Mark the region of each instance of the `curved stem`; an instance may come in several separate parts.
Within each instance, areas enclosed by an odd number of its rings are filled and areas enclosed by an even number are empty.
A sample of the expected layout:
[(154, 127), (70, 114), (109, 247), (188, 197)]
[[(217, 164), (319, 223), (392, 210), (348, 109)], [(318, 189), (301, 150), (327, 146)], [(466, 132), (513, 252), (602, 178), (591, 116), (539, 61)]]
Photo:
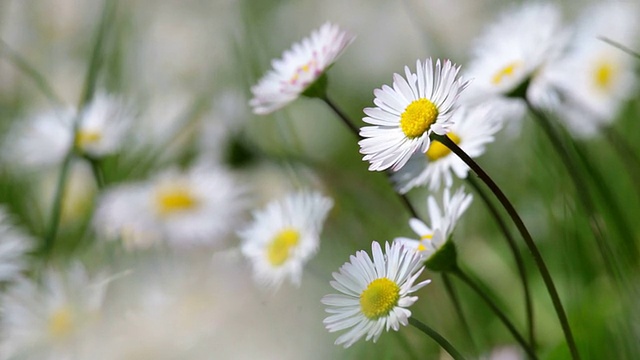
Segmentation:
[(433, 329), (425, 324), (421, 322), (413, 317), (409, 317), (409, 323), (413, 326), (418, 329), (438, 343), (442, 348), (446, 350), (453, 359), (458, 360), (463, 360), (465, 359), (460, 352), (455, 349), (452, 344), (447, 341), (446, 339)]
[(465, 332), (473, 348), (474, 352), (478, 352), (468, 323), (465, 316), (461, 305), (459, 299), (448, 274), (446, 272), (442, 272), (441, 274), (446, 291), (450, 298), (454, 306), (454, 308), (457, 314)]
[(504, 313), (484, 291), (459, 268), (455, 268), (451, 273), (456, 276), (472, 289), (475, 293), (483, 299), (483, 300), (503, 323), (529, 356), (533, 359), (537, 359), (537, 356), (531, 347), (524, 338), (518, 331), (513, 324)]
[(511, 232), (500, 214), (498, 210), (490, 199), (487, 193), (473, 177), (469, 176), (468, 175), (467, 180), (472, 186), (482, 199), (502, 232), (513, 254), (517, 267), (518, 271), (523, 287), (528, 332), (530, 345), (535, 348), (535, 336), (533, 316), (533, 305), (532, 303), (530, 289), (523, 258), (518, 248), (515, 240)]
[(518, 229), (524, 240), (539, 270), (552, 301), (573, 359), (580, 359), (576, 344), (563, 306), (553, 280), (540, 252), (527, 229), (522, 220), (513, 206), (506, 196), (489, 175), (452, 140), (446, 136), (435, 135), (434, 137), (445, 145), (470, 167), (491, 190), (505, 209)]

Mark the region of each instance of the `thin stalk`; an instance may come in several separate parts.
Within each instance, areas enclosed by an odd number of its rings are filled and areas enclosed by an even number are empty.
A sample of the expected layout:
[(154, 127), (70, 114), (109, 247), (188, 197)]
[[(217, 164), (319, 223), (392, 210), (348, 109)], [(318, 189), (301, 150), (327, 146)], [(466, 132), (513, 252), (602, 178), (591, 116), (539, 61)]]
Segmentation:
[[(353, 124), (345, 113), (326, 95), (319, 98), (327, 104), (338, 117), (351, 131), (357, 138), (362, 139), (359, 133), (359, 129)], [(419, 218), (417, 212), (413, 206), (410, 202), (405, 194), (401, 194), (394, 191), (398, 196), (403, 204), (414, 218)], [(385, 172), (390, 181), (391, 174), (389, 172)]]
[(484, 302), (488, 305), (495, 314), (503, 323), (516, 340), (530, 357), (530, 358), (534, 359), (538, 358), (535, 352), (515, 327), (505, 314), (485, 292), (459, 268), (457, 266), (451, 273), (456, 276), (473, 290), (476, 294), (482, 298)]
[(477, 348), (475, 343), (473, 339), (472, 333), (469, 325), (464, 314), (459, 298), (451, 281), (449, 276), (446, 272), (442, 272), (441, 274), (445, 289), (453, 304), (455, 310), (472, 347), (474, 352), (477, 353)]
[(89, 163), (97, 185), (98, 189), (102, 189), (106, 186), (105, 185), (104, 173), (101, 166), (101, 160), (93, 157), (87, 156), (85, 156), (85, 158)]
[(496, 207), (490, 199), (486, 192), (472, 176), (468, 176), (467, 180), (483, 200), (489, 211), (494, 218), (498, 226), (502, 232), (514, 257), (523, 288), (527, 326), (530, 345), (535, 348), (535, 336), (533, 316), (533, 307), (529, 284), (523, 259), (515, 240), (511, 232)]
[(444, 349), (449, 353), (454, 360), (463, 360), (465, 359), (459, 351), (455, 347), (436, 331), (430, 327), (423, 323), (413, 317), (409, 317), (409, 324), (410, 324), (425, 334), (430, 337), (440, 345)]
[(436, 135), (435, 138), (446, 146), (470, 167), (491, 190), (510, 216), (524, 240), (539, 270), (552, 302), (560, 323), (571, 354), (574, 360), (580, 359), (576, 344), (563, 306), (552, 278), (539, 250), (525, 225), (516, 210), (506, 196), (489, 175), (453, 141), (445, 135), (443, 136)]

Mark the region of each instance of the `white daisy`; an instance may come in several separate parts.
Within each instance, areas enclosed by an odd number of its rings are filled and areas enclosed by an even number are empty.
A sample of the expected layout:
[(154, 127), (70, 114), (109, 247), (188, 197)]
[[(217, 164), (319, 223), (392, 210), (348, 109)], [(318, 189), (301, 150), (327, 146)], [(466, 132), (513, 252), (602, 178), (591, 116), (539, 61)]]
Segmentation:
[(78, 149), (89, 156), (98, 157), (110, 154), (118, 151), (133, 120), (132, 112), (125, 105), (123, 100), (116, 96), (100, 92), (95, 95), (90, 104), (82, 111), (81, 118), (75, 140), (75, 144)]
[(78, 265), (63, 273), (51, 270), (44, 273), (41, 284), (26, 278), (19, 280), (2, 295), (0, 324), (2, 340), (0, 347), (0, 357), (4, 359), (12, 358), (37, 359), (71, 359), (82, 346), (84, 339), (99, 320), (105, 289), (105, 279), (89, 279), (84, 269)]
[(377, 341), (385, 329), (399, 330), (400, 325), (406, 326), (411, 313), (407, 308), (417, 301), (419, 297), (410, 295), (428, 284), (430, 279), (414, 284), (424, 269), (422, 259), (417, 252), (398, 243), (385, 243), (385, 254), (378, 243), (372, 242), (372, 258), (364, 251), (359, 251), (350, 257), (350, 262), (346, 263), (340, 268), (339, 273), (333, 272), (334, 281), (331, 282), (332, 287), (342, 293), (323, 296), (321, 302), (328, 306), (326, 310), (330, 315), (323, 322), (329, 332), (351, 329), (336, 339), (335, 344), (349, 347), (366, 335), (365, 341)]
[(178, 247), (183, 246), (213, 244), (220, 241), (237, 224), (240, 213), (244, 209), (243, 189), (228, 172), (204, 165), (197, 165), (186, 171), (171, 169), (159, 174), (152, 181), (127, 184), (108, 190), (100, 200), (94, 221), (94, 225), (99, 234), (107, 238), (120, 239), (128, 248), (145, 247), (165, 240), (170, 245)]
[(395, 238), (393, 242), (398, 242), (416, 250), (427, 260), (439, 250), (449, 239), (453, 231), (458, 220), (471, 204), (473, 198), (471, 194), (466, 194), (463, 188), (459, 188), (453, 196), (450, 196), (449, 188), (445, 188), (443, 196), (443, 210), (441, 211), (434, 197), (429, 195), (428, 202), (428, 207), (431, 226), (428, 226), (419, 219), (413, 218), (409, 221), (409, 225), (419, 237), (419, 240), (402, 237)]
[(306, 262), (316, 253), (319, 246), (319, 238), (325, 218), (333, 205), (333, 201), (316, 192), (299, 192), (285, 196), (282, 200), (270, 202), (265, 208), (253, 213), (253, 222), (238, 234), (244, 240), (241, 249), (242, 253), (252, 261), (256, 281), (277, 289), (287, 276), (295, 285), (299, 286), (302, 275), (302, 269)]
[(556, 113), (565, 123), (569, 130), (577, 137), (590, 137), (596, 134), (603, 126), (610, 125), (615, 118), (623, 101), (628, 99), (634, 94), (638, 79), (636, 72), (637, 59), (601, 39), (606, 38), (632, 48), (638, 43), (637, 36), (639, 31), (640, 9), (632, 3), (606, 2), (591, 6), (583, 13), (577, 26), (575, 38), (571, 42), (572, 46), (563, 58), (554, 63), (548, 74), (552, 87), (558, 92), (559, 101), (556, 105)]
[[(447, 188), (452, 186), (452, 172), (460, 179), (465, 179), (470, 168), (446, 147), (438, 141), (432, 141), (426, 154), (417, 153), (412, 156), (404, 167), (392, 175), (392, 179), (396, 184), (396, 189), (403, 194), (415, 187), (427, 185), (431, 191), (437, 191), (443, 182)], [(486, 145), (494, 140), (494, 134), (502, 128), (501, 111), (496, 111), (496, 106), (489, 103), (485, 103), (472, 107), (462, 107), (454, 113), (451, 119), (454, 123), (447, 135), (464, 151), (472, 158), (476, 158), (484, 153)]]
[(355, 36), (330, 23), (325, 23), (317, 30), (312, 32), (311, 36), (302, 40), (302, 42), (294, 44), (291, 49), (284, 52), (282, 59), (273, 59), (272, 64), (273, 69), (268, 72), (251, 90), (254, 96), (249, 103), (255, 114), (268, 114), (283, 107), (297, 98), (323, 75), (325, 71), (329, 68), (355, 38)]
[(508, 96), (518, 91), (530, 81), (537, 71), (549, 61), (557, 57), (565, 44), (566, 34), (562, 26), (560, 11), (556, 6), (550, 3), (529, 3), (522, 6), (512, 8), (500, 15), (499, 19), (482, 33), (473, 46), (471, 52), (471, 60), (464, 75), (473, 79), (473, 85), (465, 94), (465, 98), (476, 101), (481, 100), (494, 96)]
[(458, 77), (459, 67), (447, 60), (442, 63), (438, 59), (434, 67), (431, 59), (427, 59), (424, 63), (417, 59), (415, 74), (410, 71), (409, 67), (405, 66), (405, 78), (398, 74), (393, 75), (393, 88), (386, 85), (374, 90), (376, 108), (365, 108), (364, 113), (369, 116), (363, 118), (364, 122), (374, 125), (361, 128), (360, 135), (365, 138), (359, 142), (361, 153), (365, 155), (363, 159), (370, 162), (369, 171), (380, 171), (390, 168), (397, 172), (419, 148), (423, 154), (429, 149), (431, 132), (441, 135), (447, 134), (452, 124), (451, 116), (456, 106), (456, 100), (461, 92), (469, 84)]
[(9, 215), (4, 207), (0, 205), (0, 284), (11, 282), (17, 279), (20, 275), (27, 267), (27, 261), (26, 254), (34, 249), (35, 245), (35, 240), (15, 226)]

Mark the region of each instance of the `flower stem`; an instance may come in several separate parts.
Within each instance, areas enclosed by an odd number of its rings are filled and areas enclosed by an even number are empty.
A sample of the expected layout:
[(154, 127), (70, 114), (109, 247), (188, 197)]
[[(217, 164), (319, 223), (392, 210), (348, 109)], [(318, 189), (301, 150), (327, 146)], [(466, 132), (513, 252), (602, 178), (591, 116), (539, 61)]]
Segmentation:
[(566, 340), (573, 359), (576, 360), (580, 358), (566, 314), (553, 280), (540, 252), (519, 215), (507, 197), (488, 174), (454, 142), (446, 136), (436, 135), (433, 137), (441, 142), (453, 152), (470, 167), (491, 190), (505, 209), (521, 234), (539, 270), (552, 302), (560, 323)]
[(535, 336), (533, 316), (533, 307), (529, 285), (523, 258), (519, 250), (515, 240), (512, 234), (498, 210), (491, 200), (486, 192), (474, 178), (468, 175), (467, 180), (483, 200), (492, 216), (493, 216), (498, 226), (502, 232), (513, 254), (521, 281), (523, 286), (527, 324), (530, 345), (535, 348)]
[(409, 323), (413, 326), (418, 329), (438, 343), (443, 349), (449, 353), (454, 360), (463, 360), (465, 359), (460, 352), (455, 349), (456, 348), (442, 336), (432, 328), (421, 322), (413, 317), (409, 317)]
[(479, 296), (483, 299), (483, 300), (503, 323), (529, 356), (533, 359), (537, 359), (535, 352), (515, 327), (505, 314), (485, 292), (457, 266), (451, 273), (456, 276), (467, 285)]
[(462, 325), (465, 332), (474, 351), (477, 353), (477, 349), (468, 323), (465, 316), (457, 294), (449, 276), (446, 272), (442, 272), (441, 274), (445, 288), (447, 293), (451, 299), (452, 303)]
[[(325, 95), (319, 98), (325, 102), (332, 110), (345, 125), (349, 128), (354, 135), (360, 139), (363, 139), (359, 134), (359, 129), (353, 124), (345, 113), (325, 94)], [(413, 218), (419, 218), (417, 212), (407, 197), (407, 196), (394, 191), (399, 197), (404, 206), (405, 206)], [(390, 179), (390, 173), (386, 172), (388, 178)]]

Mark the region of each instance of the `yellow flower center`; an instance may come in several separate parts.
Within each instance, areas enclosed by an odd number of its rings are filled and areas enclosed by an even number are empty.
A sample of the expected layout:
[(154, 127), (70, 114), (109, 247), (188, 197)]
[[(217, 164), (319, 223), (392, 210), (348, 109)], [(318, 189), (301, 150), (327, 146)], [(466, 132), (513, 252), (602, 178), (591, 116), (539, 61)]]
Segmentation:
[(279, 266), (286, 262), (291, 254), (291, 250), (299, 243), (300, 234), (296, 229), (288, 228), (279, 232), (274, 238), (268, 246), (267, 251), (267, 258), (271, 265), (275, 266)]
[(397, 304), (400, 297), (400, 287), (394, 282), (386, 278), (378, 278), (370, 283), (360, 296), (360, 304), (362, 313), (370, 320), (375, 320), (388, 314)]
[(198, 200), (189, 190), (181, 186), (170, 186), (159, 189), (156, 195), (156, 202), (157, 210), (160, 215), (164, 216), (192, 209), (198, 206)]
[(420, 98), (422, 99), (415, 100), (409, 104), (401, 115), (400, 122), (400, 126), (406, 137), (413, 139), (422, 136), (436, 120), (439, 113), (438, 108), (429, 100), (425, 98)]
[[(434, 139), (431, 143), (426, 153), (426, 157), (431, 161), (435, 161), (442, 158), (446, 156), (451, 152), (450, 149), (440, 142)], [(460, 138), (454, 133), (451, 132), (446, 135), (456, 144), (460, 144)]]
[(300, 78), (302, 73), (309, 73), (312, 67), (314, 67), (316, 63), (315, 59), (311, 59), (309, 62), (297, 68), (296, 71), (289, 80), (290, 84), (295, 84)]
[(593, 75), (593, 80), (595, 85), (599, 90), (606, 91), (610, 90), (617, 74), (617, 70), (614, 64), (609, 61), (601, 60), (596, 64)]
[(75, 142), (75, 146), (78, 148), (83, 149), (87, 146), (99, 142), (102, 138), (102, 133), (98, 131), (92, 130), (94, 131), (88, 130), (84, 131), (80, 130), (76, 135)]
[[(420, 237), (420, 241), (425, 240), (431, 240), (433, 236), (432, 234), (426, 234)], [(419, 252), (427, 250), (423, 243), (421, 241), (416, 249), (419, 251)]]
[(49, 317), (48, 325), (48, 329), (53, 338), (59, 339), (67, 337), (72, 331), (74, 326), (73, 315), (71, 309), (67, 306), (62, 306), (54, 311)]
[(493, 76), (491, 81), (493, 85), (497, 85), (501, 84), (504, 80), (508, 79), (514, 76), (516, 70), (522, 66), (522, 61), (514, 61), (509, 64), (501, 69)]

